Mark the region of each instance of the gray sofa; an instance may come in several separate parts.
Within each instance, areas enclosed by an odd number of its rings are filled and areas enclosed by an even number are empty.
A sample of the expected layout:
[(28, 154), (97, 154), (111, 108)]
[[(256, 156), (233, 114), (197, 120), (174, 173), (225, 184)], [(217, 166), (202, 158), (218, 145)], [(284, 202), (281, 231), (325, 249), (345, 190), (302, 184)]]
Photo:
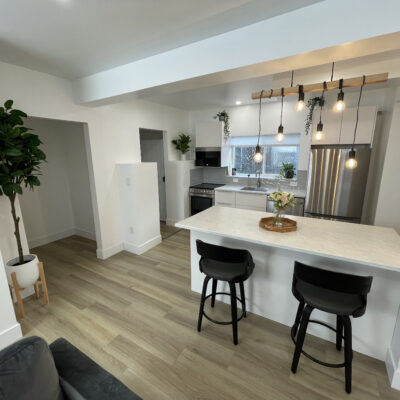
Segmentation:
[(66, 340), (61, 338), (52, 343), (49, 347), (45, 341), (38, 337), (31, 337), (21, 340), (0, 351), (0, 400), (100, 400), (107, 399), (130, 400), (141, 400), (139, 396), (132, 392), (127, 387)]

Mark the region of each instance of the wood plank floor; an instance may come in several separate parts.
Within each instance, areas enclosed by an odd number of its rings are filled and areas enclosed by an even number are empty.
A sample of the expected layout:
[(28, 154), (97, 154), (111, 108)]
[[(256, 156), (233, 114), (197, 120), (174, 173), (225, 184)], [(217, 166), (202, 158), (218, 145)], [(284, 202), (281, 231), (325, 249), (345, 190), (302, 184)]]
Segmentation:
[[(297, 374), (291, 374), (290, 369), (293, 346), (289, 336), (289, 328), (250, 313), (247, 318), (239, 322), (239, 346), (232, 345), (231, 326), (219, 326), (204, 320), (201, 334), (196, 331), (199, 295), (190, 291), (189, 234), (185, 231), (179, 231), (166, 239), (159, 245), (141, 256), (123, 252), (104, 261), (95, 258), (95, 242), (75, 236), (33, 249), (44, 263), (50, 297), (50, 305), (45, 307), (42, 300), (25, 299), (26, 317), (20, 321), (25, 336), (38, 335), (50, 342), (63, 336), (117, 377), (146, 400), (162, 399), (239, 399), (243, 400), (324, 399), (400, 399), (400, 393), (390, 389), (384, 363), (355, 352), (353, 367), (353, 392), (350, 397), (344, 390), (344, 370), (320, 367), (302, 356)], [(322, 359), (337, 361), (344, 355), (337, 352), (333, 344), (309, 336), (306, 341), (307, 350)], [(217, 318), (227, 319), (230, 311), (225, 304), (218, 302), (215, 309), (206, 311)]]

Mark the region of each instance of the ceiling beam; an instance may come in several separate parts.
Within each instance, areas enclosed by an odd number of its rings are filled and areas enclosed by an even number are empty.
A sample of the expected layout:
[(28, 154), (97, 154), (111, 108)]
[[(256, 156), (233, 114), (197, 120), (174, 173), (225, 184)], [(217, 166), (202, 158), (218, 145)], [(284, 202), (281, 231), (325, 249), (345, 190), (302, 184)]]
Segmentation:
[[(262, 98), (280, 97), (282, 94), (282, 88), (280, 89), (275, 89), (265, 90), (257, 92), (253, 92), (251, 98), (255, 100)], [(381, 74), (376, 74), (365, 76), (365, 80), (364, 84), (369, 85), (386, 82), (388, 79), (388, 73), (379, 73)], [(363, 76), (353, 78), (343, 79), (343, 83), (342, 88), (353, 87), (359, 87), (363, 85)], [(324, 88), (324, 82), (319, 83), (303, 85), (303, 93), (316, 92), (321, 92)], [(325, 91), (336, 90), (340, 88), (340, 80), (338, 80), (325, 82), (326, 86)], [(283, 88), (283, 92), (284, 96), (295, 95), (299, 93), (299, 86), (294, 86), (292, 87)]]

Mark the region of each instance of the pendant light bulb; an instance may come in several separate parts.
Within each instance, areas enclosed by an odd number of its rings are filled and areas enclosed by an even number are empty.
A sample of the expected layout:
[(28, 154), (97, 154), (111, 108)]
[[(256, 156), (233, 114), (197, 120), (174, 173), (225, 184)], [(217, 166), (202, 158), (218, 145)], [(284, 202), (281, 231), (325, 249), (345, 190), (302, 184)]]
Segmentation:
[(304, 110), (305, 106), (304, 97), (303, 87), (301, 84), (299, 87), (299, 95), (298, 100), (296, 104), (296, 111), (299, 111), (297, 112)]
[(344, 99), (343, 84), (343, 79), (340, 79), (339, 84), (339, 90), (340, 90), (337, 96), (337, 101), (334, 106), (334, 111), (339, 112), (340, 112), (344, 111), (345, 107)]
[(281, 142), (283, 141), (285, 137), (283, 131), (284, 133), (284, 129), (282, 125), (280, 125), (278, 129), (278, 134), (277, 132), (276, 138), (275, 136), (277, 142)]
[(343, 111), (345, 109), (344, 96), (344, 92), (342, 91), (341, 90), (338, 94), (337, 98), (337, 102), (336, 102), (334, 107), (334, 111), (339, 112)]
[(346, 168), (351, 169), (355, 169), (357, 166), (357, 161), (355, 157), (356, 153), (354, 149), (352, 149), (349, 153), (349, 157), (346, 161), (345, 164)]
[(263, 156), (261, 151), (261, 147), (258, 145), (257, 144), (253, 158), (254, 162), (259, 163), (261, 163), (263, 159)]
[(320, 121), (317, 125), (317, 130), (315, 135), (315, 139), (318, 141), (322, 140), (324, 136), (323, 129), (323, 123)]

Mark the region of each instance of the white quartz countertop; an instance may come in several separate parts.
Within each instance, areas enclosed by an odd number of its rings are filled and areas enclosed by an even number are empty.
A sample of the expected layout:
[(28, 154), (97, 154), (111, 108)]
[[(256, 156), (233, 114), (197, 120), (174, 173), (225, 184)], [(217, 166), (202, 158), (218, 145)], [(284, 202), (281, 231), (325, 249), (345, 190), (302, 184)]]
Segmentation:
[[(241, 190), (246, 186), (240, 185), (224, 185), (214, 189), (216, 190), (214, 191), (227, 191), (232, 192), (232, 191), (244, 193), (248, 193), (260, 195), (265, 195), (265, 196), (273, 192), (278, 190), (278, 188), (267, 188), (268, 190), (267, 192), (247, 190)], [(300, 190), (295, 187), (287, 189), (289, 188), (281, 189), (283, 190), (292, 193), (295, 197), (300, 198), (305, 198), (306, 196), (306, 191), (304, 190)]]
[(177, 227), (200, 232), (216, 234), (243, 241), (312, 254), (366, 265), (380, 268), (400, 271), (400, 236), (394, 229), (381, 227), (318, 219), (294, 216), (289, 216), (298, 222), (298, 231), (286, 233), (271, 232), (259, 227), (259, 220), (264, 217), (273, 216), (271, 213), (218, 206), (214, 206), (202, 212), (177, 223)]

